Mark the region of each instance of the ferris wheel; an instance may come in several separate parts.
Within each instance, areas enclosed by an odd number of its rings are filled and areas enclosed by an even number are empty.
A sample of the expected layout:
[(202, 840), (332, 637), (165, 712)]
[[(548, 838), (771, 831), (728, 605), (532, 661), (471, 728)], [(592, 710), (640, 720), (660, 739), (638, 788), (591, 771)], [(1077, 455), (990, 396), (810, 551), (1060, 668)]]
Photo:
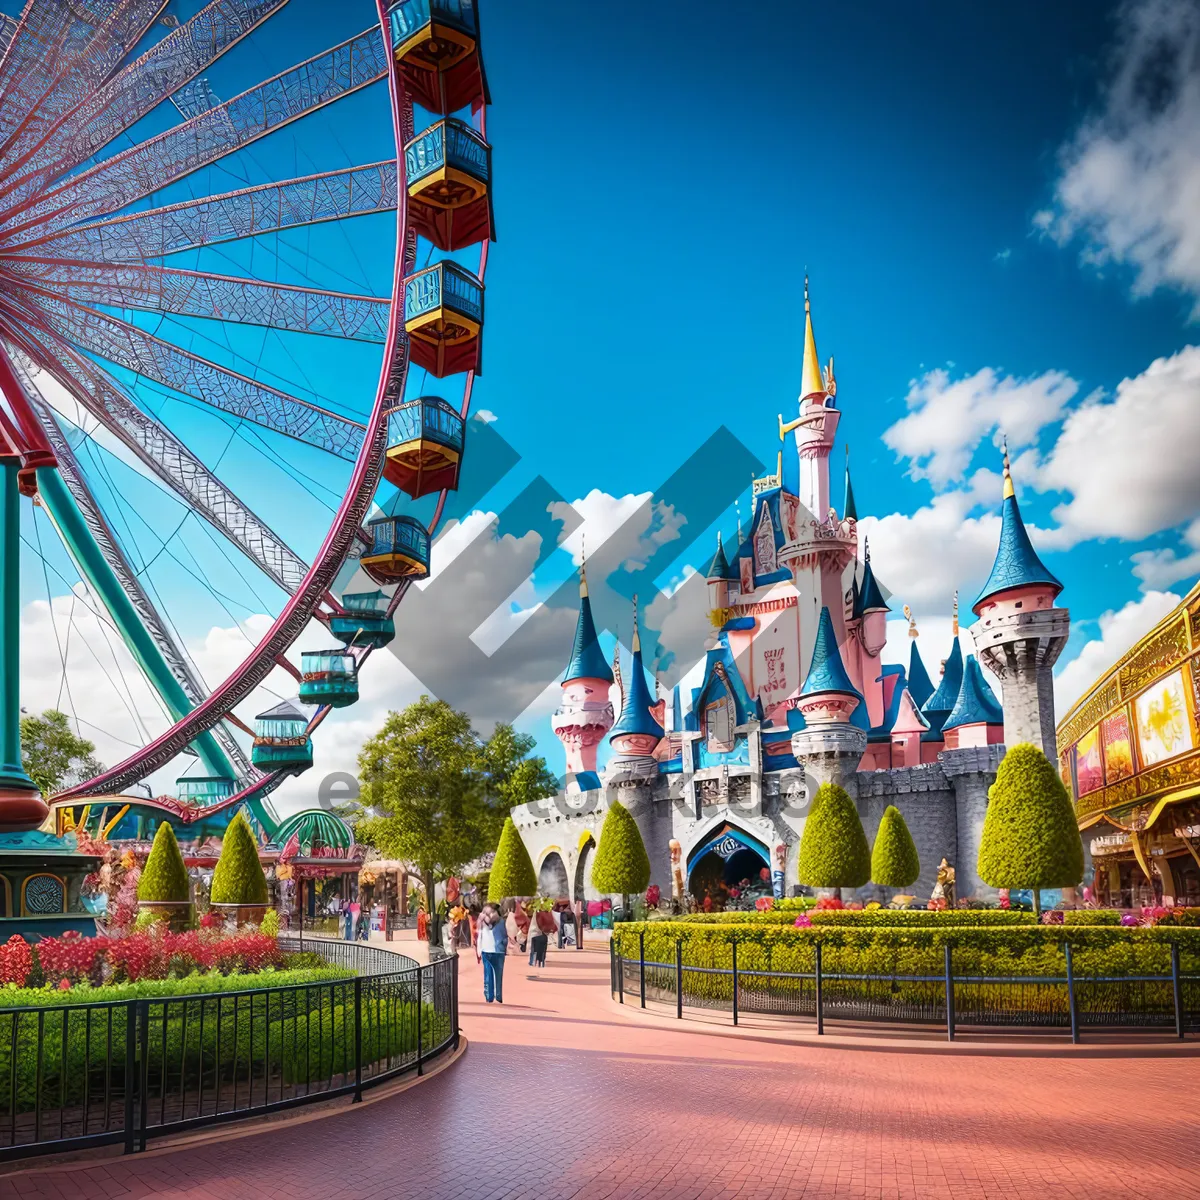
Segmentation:
[[(125, 649), (113, 662), (135, 662), (162, 715), (156, 727), (139, 712), (125, 758), (51, 797), (105, 834), (116, 826), (131, 788), (175, 765), (179, 784), (152, 802), (184, 819), (250, 809), (269, 838), (281, 824), (264, 797), (312, 762), (312, 736), (332, 709), (355, 702), (364, 660), (394, 637), (393, 615), (410, 583), (429, 574), (430, 541), (461, 468), (474, 379), (481, 369), (484, 281), (493, 224), (485, 81), (474, 0), (27, 0), (0, 60), (0, 455), (1, 465), (0, 827), (29, 828), (46, 813), (20, 773), (17, 682), (20, 562), (60, 595), (69, 584), (72, 620), (55, 629), (66, 695), (76, 602)], [(243, 638), (223, 679), (206, 679), (187, 642), (206, 604)], [(282, 668), (295, 689), (261, 711), (241, 711)], [(315, 620), (328, 634), (320, 649), (293, 650)], [(127, 680), (113, 678), (113, 709), (132, 694)]]

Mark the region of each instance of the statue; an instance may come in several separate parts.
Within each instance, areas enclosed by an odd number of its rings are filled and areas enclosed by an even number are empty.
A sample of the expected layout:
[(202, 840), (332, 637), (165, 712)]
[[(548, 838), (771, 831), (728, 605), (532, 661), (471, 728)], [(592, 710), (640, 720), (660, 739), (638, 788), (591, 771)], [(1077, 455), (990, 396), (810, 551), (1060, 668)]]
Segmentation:
[(952, 908), (956, 907), (955, 886), (955, 869), (950, 865), (944, 856), (937, 870), (936, 880), (930, 902), (929, 908)]
[(775, 846), (775, 856), (776, 864), (772, 876), (772, 891), (775, 899), (784, 899), (785, 881), (785, 874), (788, 849), (786, 843), (780, 843)]
[(672, 899), (679, 902), (683, 894), (683, 875), (681, 862), (682, 858), (682, 850), (681, 843), (675, 839), (670, 839), (669, 846), (672, 870)]

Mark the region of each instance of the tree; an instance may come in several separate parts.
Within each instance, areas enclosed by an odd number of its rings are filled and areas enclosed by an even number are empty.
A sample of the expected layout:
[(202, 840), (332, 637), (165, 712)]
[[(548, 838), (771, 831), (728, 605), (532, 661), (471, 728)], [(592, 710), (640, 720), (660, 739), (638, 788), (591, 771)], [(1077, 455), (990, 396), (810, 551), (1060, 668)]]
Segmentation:
[(812, 809), (803, 828), (798, 867), (800, 883), (819, 888), (858, 888), (869, 882), (871, 875), (871, 855), (865, 834), (854, 803), (843, 788), (826, 782), (819, 789)]
[(651, 866), (639, 829), (632, 815), (619, 801), (613, 800), (606, 816), (592, 866), (592, 884), (599, 892), (610, 894), (620, 894), (623, 899), (623, 908), (628, 911), (628, 895), (644, 891), (650, 880)]
[(190, 901), (190, 885), (185, 864), (173, 829), (169, 821), (164, 820), (156, 832), (152, 848), (138, 882), (137, 895), (139, 901), (181, 903)]
[(1040, 888), (1075, 887), (1082, 879), (1084, 863), (1082, 843), (1072, 806), (1059, 774), (1042, 750), (1027, 742), (1010, 747), (1000, 764), (994, 784), (990, 789), (977, 863), (978, 876), (991, 887), (1033, 889), (1035, 910), (1040, 910)]
[(489, 879), (488, 901), (496, 903), (508, 898), (533, 896), (537, 890), (537, 879), (530, 856), (511, 817), (507, 817), (504, 823)]
[(498, 723), (491, 736), (481, 745), (479, 753), (479, 768), (485, 780), (485, 789), (490, 807), (496, 812), (498, 830), (513, 807), (539, 800), (556, 793), (558, 785), (544, 758), (530, 755), (536, 746), (536, 739), (529, 734), (516, 732), (510, 724)]
[(899, 809), (889, 804), (883, 815), (877, 833), (871, 857), (871, 877), (874, 883), (888, 888), (904, 888), (915, 882), (920, 874), (920, 865), (918, 853), (910, 832)]
[(355, 830), (358, 839), (379, 849), (384, 855), (411, 863), (417, 870), (432, 912), (435, 881), (453, 874), (495, 844), (498, 822), (486, 798), (485, 781), (480, 768), (480, 743), (467, 715), (424, 695), (399, 713), (390, 712), (381, 730), (363, 745), (358, 759), (364, 807), (375, 812), (358, 823)]
[(54, 708), (40, 714), (24, 716), (20, 721), (20, 734), (24, 769), (43, 794), (52, 795), (64, 787), (103, 772), (105, 767), (94, 758), (95, 745), (72, 731), (68, 716)]
[(214, 905), (264, 905), (268, 899), (268, 887), (258, 854), (257, 842), (243, 814), (238, 812), (228, 826), (223, 837), (221, 853), (213, 875), (210, 899)]

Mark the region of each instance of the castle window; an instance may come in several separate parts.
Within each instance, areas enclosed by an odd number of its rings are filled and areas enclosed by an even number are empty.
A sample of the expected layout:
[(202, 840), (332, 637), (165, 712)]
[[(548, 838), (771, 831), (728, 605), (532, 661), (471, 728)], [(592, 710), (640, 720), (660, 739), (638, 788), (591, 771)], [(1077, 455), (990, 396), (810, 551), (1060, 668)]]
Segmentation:
[(727, 752), (733, 749), (735, 717), (732, 696), (723, 688), (718, 698), (705, 707), (705, 736), (709, 752)]

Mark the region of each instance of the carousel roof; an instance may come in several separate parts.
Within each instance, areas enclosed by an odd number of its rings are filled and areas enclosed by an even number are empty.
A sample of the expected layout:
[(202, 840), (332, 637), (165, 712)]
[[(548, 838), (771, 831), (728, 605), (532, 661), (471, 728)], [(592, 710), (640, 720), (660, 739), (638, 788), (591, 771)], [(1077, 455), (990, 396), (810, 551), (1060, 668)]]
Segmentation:
[(353, 831), (344, 819), (321, 809), (309, 809), (297, 813), (281, 822), (273, 839), (281, 846), (285, 845), (295, 836), (302, 857), (311, 857), (316, 852), (323, 852), (327, 856), (348, 857), (355, 844)]

